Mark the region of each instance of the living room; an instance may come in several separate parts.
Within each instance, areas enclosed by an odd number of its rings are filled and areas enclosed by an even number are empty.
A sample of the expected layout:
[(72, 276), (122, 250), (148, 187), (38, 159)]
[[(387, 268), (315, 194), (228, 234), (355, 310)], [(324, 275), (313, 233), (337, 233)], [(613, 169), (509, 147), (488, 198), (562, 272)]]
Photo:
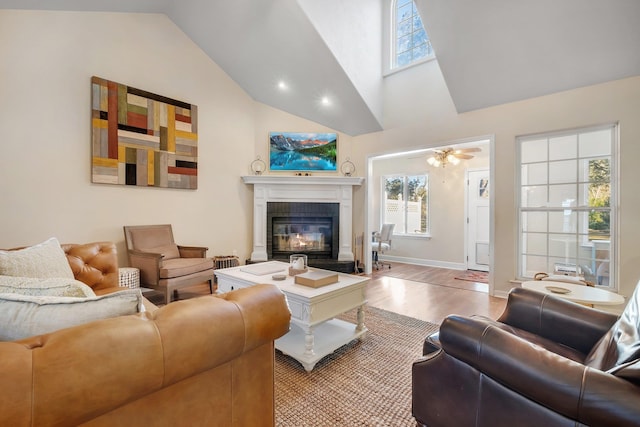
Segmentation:
[[(62, 241), (112, 240), (118, 243), (121, 263), (126, 263), (121, 225), (171, 223), (183, 240), (208, 246), (212, 254), (237, 253), (241, 259), (248, 259), (252, 245), (252, 189), (239, 178), (251, 173), (250, 164), (258, 156), (268, 158), (268, 132), (278, 130), (329, 131), (333, 130), (253, 100), (164, 14), (4, 10), (2, 14), (4, 70), (2, 84), (3, 140), (14, 142), (3, 144), (3, 179), (2, 198), (7, 208), (2, 213), (4, 247), (40, 242), (54, 234)], [(623, 183), (636, 181), (636, 169), (631, 163), (640, 149), (634, 142), (640, 133), (636, 123), (638, 80), (637, 76), (458, 114), (455, 109), (437, 61), (431, 61), (386, 77), (384, 90), (390, 107), (385, 109), (385, 130), (356, 136), (339, 132), (340, 163), (348, 157), (354, 162), (357, 176), (365, 175), (368, 155), (409, 150), (427, 143), (435, 147), (466, 138), (494, 134), (493, 189), (494, 218), (500, 218), (493, 226), (492, 293), (505, 296), (515, 276), (517, 230), (514, 184), (515, 137), (522, 135), (613, 122), (620, 123), (619, 215), (621, 232), (619, 238), (619, 293), (629, 296), (640, 273), (634, 248), (640, 232), (634, 221), (640, 208), (632, 189)], [(198, 190), (190, 191), (98, 185), (90, 183), (90, 77), (95, 75), (195, 104), (199, 111), (199, 169)], [(365, 213), (372, 196), (363, 185), (354, 190), (353, 233), (367, 232)]]
[[(340, 164), (348, 158), (355, 164), (355, 175), (367, 178), (369, 157), (396, 152), (446, 146), (457, 142), (490, 135), (492, 139), (492, 237), (490, 295), (506, 297), (516, 278), (518, 227), (517, 199), (516, 140), (518, 136), (614, 123), (618, 126), (618, 178), (617, 293), (630, 297), (640, 276), (640, 256), (635, 246), (640, 238), (640, 201), (633, 186), (640, 176), (635, 162), (640, 156), (640, 75), (635, 74), (554, 91), (458, 113), (447, 80), (436, 59), (385, 77), (380, 88), (384, 101), (382, 129), (354, 135), (255, 100), (164, 13), (73, 10), (20, 10), (19, 2), (0, 2), (0, 52), (1, 58), (0, 105), (2, 152), (0, 156), (2, 248), (9, 248), (39, 243), (54, 235), (62, 242), (115, 241), (120, 265), (128, 265), (122, 225), (171, 224), (180, 241), (209, 247), (209, 255), (237, 253), (241, 261), (250, 258), (253, 245), (253, 188), (240, 178), (252, 174), (250, 166), (257, 156), (269, 158), (268, 133), (274, 131), (338, 132)], [(92, 184), (91, 179), (91, 76), (97, 76), (198, 105), (198, 188), (192, 190)], [(379, 196), (370, 192), (368, 184), (353, 188), (353, 234), (368, 234), (377, 228), (372, 218), (377, 214), (369, 208)], [(446, 239), (428, 241), (430, 255), (422, 263), (463, 263), (462, 253), (439, 259), (437, 246), (446, 244)], [(600, 67), (609, 60), (603, 52), (592, 52), (592, 59)], [(572, 80), (560, 70), (549, 70), (561, 80)], [(184, 7), (197, 10), (197, 5), (186, 2)], [(323, 114), (347, 116), (346, 111)], [(637, 49), (624, 54), (638, 56)]]

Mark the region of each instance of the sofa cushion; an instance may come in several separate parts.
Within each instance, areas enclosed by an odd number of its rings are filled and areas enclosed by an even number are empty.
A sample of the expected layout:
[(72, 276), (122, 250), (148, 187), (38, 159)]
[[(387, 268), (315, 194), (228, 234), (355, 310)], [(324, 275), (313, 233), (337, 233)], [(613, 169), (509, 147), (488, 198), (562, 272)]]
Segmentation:
[(164, 261), (160, 270), (160, 279), (166, 279), (184, 276), (189, 274), (196, 273), (210, 269), (214, 267), (212, 258), (178, 258)]
[(42, 278), (50, 278), (61, 277), (74, 279), (73, 273), (70, 267), (65, 254), (56, 238), (51, 238), (46, 241), (30, 247), (13, 251), (0, 251), (0, 275)]
[(10, 341), (47, 333), (97, 320), (138, 313), (142, 305), (142, 297), (139, 289), (130, 289), (108, 294), (99, 297), (81, 298), (45, 296), (32, 296), (16, 294), (0, 294), (0, 341)]
[(78, 280), (65, 278), (50, 278), (44, 279), (24, 277), (4, 276), (0, 276), (0, 293), (12, 293), (35, 296), (58, 296), (84, 298), (91, 297), (97, 296), (90, 287)]

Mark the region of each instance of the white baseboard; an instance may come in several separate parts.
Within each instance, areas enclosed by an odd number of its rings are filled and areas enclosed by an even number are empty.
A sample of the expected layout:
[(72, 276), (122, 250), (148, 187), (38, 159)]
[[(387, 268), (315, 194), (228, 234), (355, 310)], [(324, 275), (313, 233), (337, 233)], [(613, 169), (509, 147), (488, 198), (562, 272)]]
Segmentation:
[(463, 263), (455, 263), (442, 261), (430, 260), (414, 258), (400, 257), (387, 255), (380, 255), (379, 258), (380, 261), (387, 261), (403, 263), (418, 265), (451, 269), (458, 270), (466, 270), (466, 265)]
[(500, 298), (507, 299), (508, 297), (509, 291), (500, 290), (496, 290), (494, 289), (492, 296)]

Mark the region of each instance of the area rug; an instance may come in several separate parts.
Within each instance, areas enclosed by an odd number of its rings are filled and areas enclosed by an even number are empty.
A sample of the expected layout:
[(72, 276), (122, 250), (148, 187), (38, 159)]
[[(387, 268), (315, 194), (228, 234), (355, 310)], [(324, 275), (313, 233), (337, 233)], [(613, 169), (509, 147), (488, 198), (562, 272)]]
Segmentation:
[[(365, 324), (369, 331), (363, 341), (354, 341), (321, 360), (309, 374), (295, 360), (276, 351), (275, 385), (276, 423), (278, 427), (347, 426), (415, 426), (415, 421), (411, 415), (411, 364), (421, 356), (423, 342), (426, 336), (437, 330), (438, 325), (367, 306), (365, 313)], [(355, 323), (355, 310), (339, 317)]]
[(457, 275), (454, 279), (480, 283), (488, 283), (489, 274), (487, 272), (472, 270), (466, 270)]

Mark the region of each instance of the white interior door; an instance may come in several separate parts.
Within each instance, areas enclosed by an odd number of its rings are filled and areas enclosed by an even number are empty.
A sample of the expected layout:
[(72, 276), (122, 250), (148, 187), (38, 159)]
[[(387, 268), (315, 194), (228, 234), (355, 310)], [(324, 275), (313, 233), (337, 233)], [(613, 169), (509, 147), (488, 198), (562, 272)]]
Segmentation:
[(475, 270), (488, 271), (489, 267), (490, 212), (489, 192), (490, 190), (489, 173), (489, 169), (479, 169), (477, 170), (469, 170), (467, 173), (468, 180), (467, 197), (467, 268)]

